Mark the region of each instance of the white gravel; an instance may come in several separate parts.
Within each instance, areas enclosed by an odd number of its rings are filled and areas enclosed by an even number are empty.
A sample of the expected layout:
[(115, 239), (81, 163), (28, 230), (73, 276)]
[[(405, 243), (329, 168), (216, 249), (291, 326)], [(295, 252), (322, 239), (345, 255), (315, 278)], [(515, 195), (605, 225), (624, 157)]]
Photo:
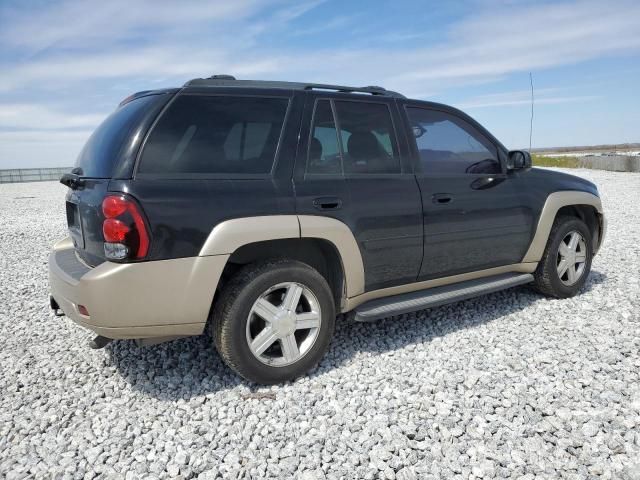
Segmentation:
[(608, 237), (583, 294), (570, 300), (551, 300), (522, 288), (373, 324), (340, 324), (328, 354), (313, 375), (282, 386), (258, 388), (241, 380), (224, 367), (207, 338), (191, 338), (142, 350), (132, 342), (116, 342), (97, 352), (86, 347), (91, 335), (65, 318), (56, 318), (48, 311), (47, 254), (54, 241), (65, 236), (64, 187), (56, 183), (0, 184), (0, 477), (7, 478), (292, 478), (397, 478), (402, 480), (449, 477), (640, 478), (640, 174), (579, 170), (574, 172), (598, 183), (609, 220)]

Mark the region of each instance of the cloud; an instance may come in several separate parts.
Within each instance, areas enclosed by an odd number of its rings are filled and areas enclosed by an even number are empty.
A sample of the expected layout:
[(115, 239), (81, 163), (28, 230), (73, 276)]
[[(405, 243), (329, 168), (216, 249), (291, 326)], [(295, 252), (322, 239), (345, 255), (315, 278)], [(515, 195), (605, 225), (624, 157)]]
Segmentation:
[[(494, 94), (480, 95), (457, 104), (457, 108), (466, 109), (505, 107), (530, 105), (531, 101), (531, 90), (521, 90)], [(543, 89), (534, 90), (534, 105), (549, 104), (557, 104), (579, 102), (585, 102), (595, 100), (602, 97), (595, 95), (561, 95), (561, 90), (557, 88), (547, 88)]]
[(85, 114), (76, 114), (53, 109), (41, 104), (0, 104), (0, 128), (20, 129), (37, 127), (39, 129), (52, 129), (57, 130), (83, 128), (95, 128), (105, 117), (107, 113)]
[(0, 168), (62, 167), (72, 166), (82, 146), (91, 134), (91, 130), (65, 131), (31, 130), (23, 131), (0, 132)]
[[(92, 6), (101, 14), (92, 14), (66, 28), (44, 14), (20, 21), (1, 34), (0, 40), (50, 46), (58, 42), (94, 42), (104, 37), (109, 39), (110, 48), (61, 50), (14, 65), (4, 65), (0, 88), (5, 91), (46, 80), (59, 83), (95, 78), (156, 78), (179, 79), (219, 72), (255, 77), (318, 80), (364, 84), (385, 82), (391, 88), (410, 92), (431, 91), (498, 78), (516, 72), (548, 68), (605, 56), (640, 50), (640, 33), (636, 19), (640, 17), (640, 3), (620, 2), (616, 8), (603, 2), (521, 5), (502, 5), (471, 16), (452, 25), (439, 45), (423, 48), (391, 42), (366, 48), (352, 48), (347, 44), (337, 47), (299, 50), (294, 40), (286, 47), (275, 48), (260, 44), (261, 37), (278, 30), (284, 35), (300, 36), (301, 29), (279, 30), (321, 3), (316, 1), (278, 8), (278, 2), (262, 3), (240, 0), (236, 7), (219, 9), (198, 8), (194, 2), (187, 2), (184, 7), (167, 9), (164, 3), (148, 8), (154, 12), (147, 17), (123, 7), (112, 12), (111, 1)], [(140, 46), (122, 45), (118, 41), (137, 32), (144, 37), (145, 29), (151, 26), (163, 32), (153, 44), (143, 41)], [(338, 17), (322, 25), (308, 27), (309, 34), (347, 22), (349, 17)], [(63, 17), (80, 8), (84, 11), (93, 10), (84, 5), (66, 3), (54, 16)], [(252, 19), (268, 6), (275, 10), (259, 22)], [(46, 19), (54, 26), (43, 27)], [(115, 15), (128, 17), (114, 21)], [(376, 39), (373, 35), (369, 42), (375, 44)], [(183, 33), (186, 27), (192, 34)]]
[(273, 19), (285, 23), (289, 22), (303, 15), (309, 11), (327, 1), (325, 0), (308, 0), (306, 1), (300, 1), (280, 10), (276, 11), (275, 15), (273, 15)]
[[(329, 31), (346, 28), (357, 19), (353, 16), (341, 15), (333, 18), (325, 22), (291, 31), (291, 36), (312, 36)], [(345, 32), (339, 32), (342, 34)]]
[(280, 30), (326, 0), (311, 0), (285, 6), (279, 0), (237, 0), (231, 3), (183, 1), (178, 9), (173, 2), (128, 2), (117, 0), (111, 2), (70, 2), (44, 9), (35, 15), (30, 11), (4, 11), (4, 21), (0, 21), (0, 42), (26, 53), (21, 60), (0, 61), (0, 93), (36, 85), (44, 89), (56, 89), (62, 85), (94, 79), (164, 78), (182, 80), (213, 73), (230, 72), (239, 75), (261, 75), (275, 70), (278, 52), (265, 53), (255, 45), (259, 36)]
[[(84, 2), (67, 0), (53, 4), (3, 3), (0, 7), (0, 122), (0, 128), (19, 130), (56, 128), (60, 130), (92, 128), (107, 105), (113, 105), (135, 89), (182, 85), (187, 79), (225, 72), (243, 78), (282, 79), (360, 85), (378, 84), (420, 99), (462, 86), (494, 82), (519, 72), (536, 71), (640, 51), (640, 29), (636, 28), (640, 12), (640, 1), (581, 2), (540, 3), (476, 1), (472, 10), (437, 29), (439, 35), (428, 35), (430, 43), (419, 42), (414, 26), (392, 20), (376, 17), (376, 28), (349, 29), (349, 25), (366, 25), (367, 16), (377, 12), (331, 14), (327, 21), (311, 20), (309, 13), (325, 7), (325, 14), (333, 8), (323, 0), (313, 0), (291, 3), (280, 0), (235, 0), (231, 2), (205, 2), (185, 0), (178, 6), (168, 0), (130, 2), (122, 0)], [(526, 93), (508, 92), (499, 95), (472, 98), (462, 104), (466, 108), (518, 105), (530, 102)], [(595, 97), (541, 91), (537, 104), (588, 101)], [(92, 103), (96, 93), (104, 96), (99, 104)], [(345, 38), (336, 38), (335, 31), (345, 30)], [(5, 157), (6, 145), (0, 155), (0, 163)], [(311, 48), (310, 38), (319, 39)]]
[(637, 19), (640, 15), (640, 2), (571, 2), (560, 4), (539, 4), (532, 6), (493, 9), (460, 22), (451, 28), (448, 41), (437, 47), (425, 49), (412, 53), (421, 60), (418, 67), (401, 73), (394, 80), (404, 82), (445, 82), (451, 79), (469, 78), (507, 74), (572, 64), (606, 55), (632, 52), (640, 50), (640, 31), (637, 27)]
[(83, 2), (67, 0), (36, 9), (17, 4), (13, 6), (4, 6), (0, 11), (4, 20), (0, 34), (0, 40), (3, 44), (26, 48), (32, 52), (44, 50), (54, 46), (58, 48), (77, 48), (80, 40), (82, 47), (109, 44), (128, 38), (141, 38), (146, 30), (151, 28), (161, 31), (171, 31), (181, 26), (190, 26), (194, 28), (210, 22), (235, 22), (249, 17), (266, 3), (253, 0), (237, 0), (226, 2), (203, 2), (195, 0), (182, 0), (179, 5), (170, 0), (142, 1), (114, 0), (106, 1), (92, 0)]
[[(207, 66), (206, 60), (193, 58), (187, 60), (180, 56), (180, 52), (175, 50), (161, 50), (154, 48), (132, 49), (126, 52), (111, 52), (89, 53), (55, 55), (42, 60), (25, 63), (7, 71), (0, 79), (0, 89), (7, 90), (32, 84), (43, 83), (45, 89), (48, 82), (54, 82), (79, 82), (97, 78), (104, 79), (122, 78), (152, 75), (157, 76), (175, 76), (184, 75), (191, 71), (197, 71)], [(215, 60), (215, 54), (211, 54), (210, 58)]]
[(64, 131), (36, 130), (21, 130), (19, 131), (0, 131), (0, 144), (7, 145), (11, 144), (15, 145), (34, 146), (62, 144), (67, 145), (71, 142), (75, 143), (87, 141), (93, 130)]

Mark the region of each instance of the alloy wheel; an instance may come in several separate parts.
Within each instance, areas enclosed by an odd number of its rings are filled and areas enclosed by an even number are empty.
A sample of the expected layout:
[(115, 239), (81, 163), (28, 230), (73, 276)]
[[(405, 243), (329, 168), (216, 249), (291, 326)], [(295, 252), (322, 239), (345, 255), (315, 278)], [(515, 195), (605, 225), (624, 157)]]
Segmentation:
[(270, 288), (260, 295), (254, 303), (248, 316), (246, 328), (246, 338), (251, 352), (260, 362), (272, 366), (284, 366), (292, 364), (298, 361), (310, 351), (318, 336), (322, 320), (320, 305), (316, 297), (310, 289), (301, 284), (292, 282), (278, 284)]
[(564, 285), (570, 286), (575, 284), (581, 277), (585, 271), (587, 255), (586, 242), (582, 234), (576, 231), (570, 231), (563, 239), (560, 243), (557, 256), (557, 274)]

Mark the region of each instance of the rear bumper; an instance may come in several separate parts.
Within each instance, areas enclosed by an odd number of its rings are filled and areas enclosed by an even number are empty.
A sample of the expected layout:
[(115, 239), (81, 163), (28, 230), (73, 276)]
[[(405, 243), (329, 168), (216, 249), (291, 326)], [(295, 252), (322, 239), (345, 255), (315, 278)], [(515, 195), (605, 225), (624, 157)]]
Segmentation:
[[(89, 268), (77, 259), (71, 239), (67, 238), (54, 246), (49, 258), (49, 276), (51, 295), (66, 315), (76, 323), (104, 337), (115, 339), (129, 339), (197, 335), (203, 332), (219, 279), (229, 255), (221, 255), (125, 264), (105, 262), (94, 268)], [(83, 315), (78, 309), (79, 304), (84, 306), (90, 315)]]

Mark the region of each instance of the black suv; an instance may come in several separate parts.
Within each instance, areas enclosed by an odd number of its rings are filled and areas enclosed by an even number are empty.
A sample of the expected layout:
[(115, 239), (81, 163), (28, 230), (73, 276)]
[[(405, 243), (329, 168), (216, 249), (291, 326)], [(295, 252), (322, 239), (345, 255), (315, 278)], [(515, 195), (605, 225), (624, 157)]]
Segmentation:
[(532, 282), (542, 293), (562, 298), (575, 295), (584, 284), (606, 228), (598, 191), (592, 183), (567, 174), (532, 168), (528, 152), (510, 151), (469, 116), (449, 106), (410, 99), (380, 87), (353, 87), (285, 82), (237, 80), (227, 75), (189, 81), (181, 88), (139, 92), (127, 98), (95, 131), (81, 152), (74, 170), (60, 180), (69, 187), (66, 208), (70, 236), (55, 245), (50, 257), (51, 306), (98, 335), (91, 344), (99, 348), (112, 339), (137, 339), (142, 345), (208, 332), (225, 362), (243, 377), (266, 384), (293, 378), (314, 366), (328, 347), (338, 312), (366, 322)]

